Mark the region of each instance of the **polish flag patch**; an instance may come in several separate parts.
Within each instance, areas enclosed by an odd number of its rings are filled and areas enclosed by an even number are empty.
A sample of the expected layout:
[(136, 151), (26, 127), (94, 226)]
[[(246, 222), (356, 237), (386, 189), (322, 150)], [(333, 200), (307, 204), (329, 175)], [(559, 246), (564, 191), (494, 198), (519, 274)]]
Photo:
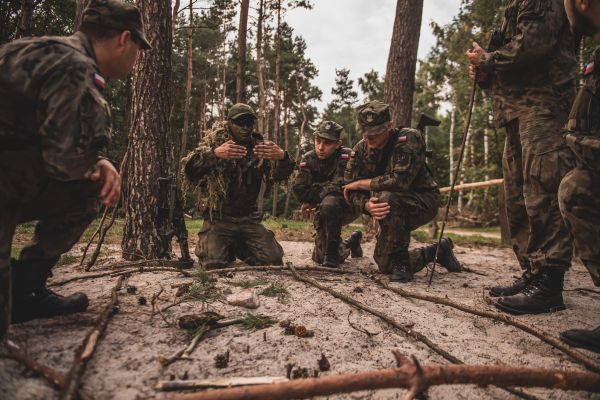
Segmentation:
[(348, 159), (349, 157), (349, 155), (347, 154), (341, 154), (340, 157), (342, 159)]
[(590, 74), (594, 71), (595, 64), (593, 61), (588, 64), (587, 65), (584, 71), (584, 76), (586, 76)]
[(397, 143), (403, 143), (407, 141), (407, 137), (405, 136), (400, 136), (399, 138), (398, 136)]
[(306, 162), (301, 162), (299, 165), (300, 168), (302, 168), (306, 167)]
[(104, 89), (106, 85), (106, 82), (104, 78), (100, 75), (96, 73), (94, 75), (94, 82), (100, 89)]

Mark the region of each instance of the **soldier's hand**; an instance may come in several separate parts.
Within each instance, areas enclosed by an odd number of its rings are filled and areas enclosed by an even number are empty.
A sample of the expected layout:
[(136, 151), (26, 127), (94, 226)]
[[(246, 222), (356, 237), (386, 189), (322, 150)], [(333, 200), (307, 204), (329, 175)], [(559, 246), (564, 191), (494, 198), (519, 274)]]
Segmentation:
[(466, 54), (469, 60), (470, 64), (474, 65), (475, 66), (479, 66), (480, 63), (482, 58), (487, 54), (485, 50), (476, 42), (474, 41), (472, 44), (472, 49), (467, 50)]
[(239, 159), (245, 157), (247, 152), (246, 148), (237, 144), (232, 140), (230, 140), (217, 147), (214, 151), (215, 156), (220, 159)]
[(304, 219), (308, 219), (310, 214), (311, 207), (309, 203), (303, 203), (301, 206), (300, 210), (301, 212), (301, 217)]
[(390, 207), (389, 203), (385, 202), (379, 202), (379, 199), (376, 197), (371, 197), (365, 204), (365, 208), (374, 219), (379, 220), (384, 219), (388, 215), (390, 211)]
[(474, 80), (476, 77), (478, 82), (483, 82), (487, 80), (487, 73), (484, 72), (480, 70), (472, 64), (470, 64), (469, 67), (469, 76), (471, 80)]
[(113, 207), (117, 205), (120, 197), (121, 183), (121, 179), (119, 174), (111, 162), (105, 159), (101, 159), (94, 165), (94, 170), (90, 176), (91, 181), (102, 181), (102, 187), (99, 196), (103, 205)]
[(258, 158), (263, 159), (270, 161), (274, 161), (283, 160), (285, 156), (285, 151), (282, 149), (275, 143), (271, 141), (266, 141), (263, 143), (257, 144), (254, 149), (254, 152)]

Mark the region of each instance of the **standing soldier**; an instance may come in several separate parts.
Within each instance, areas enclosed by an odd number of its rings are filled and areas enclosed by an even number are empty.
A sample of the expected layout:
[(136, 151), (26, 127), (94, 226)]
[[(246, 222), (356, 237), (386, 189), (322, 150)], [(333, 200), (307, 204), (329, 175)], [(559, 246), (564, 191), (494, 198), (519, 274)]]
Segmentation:
[(300, 165), (300, 171), (293, 186), (293, 190), (299, 201), (303, 203), (301, 208), (303, 212), (313, 207), (317, 207), (317, 211), (314, 217), (314, 224), (316, 232), (315, 245), (312, 256), (314, 261), (328, 267), (338, 267), (351, 253), (353, 257), (362, 257), (362, 249), (360, 245), (362, 235), (361, 231), (356, 231), (347, 239), (341, 242), (341, 233), (342, 227), (354, 221), (359, 215), (343, 196), (343, 184), (344, 172), (351, 152), (350, 148), (342, 147), (341, 135), (343, 130), (342, 126), (333, 121), (323, 121), (314, 133), (315, 149), (303, 155)]
[[(574, 240), (575, 255), (579, 257), (588, 270), (596, 286), (600, 286), (600, 134), (600, 72), (600, 45), (595, 50), (584, 72), (584, 84), (580, 89), (570, 113), (567, 125), (568, 132), (566, 141), (577, 157), (577, 167), (564, 177), (559, 188), (559, 199), (561, 211), (568, 229)], [(600, 42), (600, 0), (567, 0), (563, 3), (574, 34), (592, 36), (596, 42)], [(562, 332), (560, 338), (572, 345), (600, 353), (600, 326), (592, 330), (579, 329)]]
[(497, 301), (497, 307), (506, 312), (521, 314), (551, 312), (564, 309), (562, 294), (564, 275), (571, 265), (572, 243), (560, 213), (557, 194), (560, 181), (574, 165), (573, 155), (566, 145), (562, 132), (575, 92), (577, 65), (575, 53), (576, 43), (571, 33), (561, 0), (510, 0), (505, 10), (502, 30), (494, 33), (489, 53), (474, 42), (472, 50), (467, 51), (472, 79), (478, 69), (478, 81), (490, 83), (493, 107), (493, 116), (496, 126), (506, 128), (506, 140), (503, 159), (504, 186), (512, 245), (523, 272), (523, 276), (511, 285), (492, 287), (490, 296), (504, 296)]
[[(363, 139), (354, 148), (346, 168), (344, 195), (356, 209), (368, 214), (379, 221), (380, 227), (375, 250), (374, 258), (381, 272), (385, 274), (391, 274), (391, 281), (406, 282), (412, 280), (413, 273), (420, 271), (430, 262), (434, 261), (437, 245), (431, 245), (408, 252), (411, 231), (431, 221), (437, 215), (439, 204), (439, 190), (426, 163), (426, 149), (424, 139), (420, 131), (408, 128), (393, 129), (390, 119), (389, 106), (378, 101), (371, 101), (357, 108), (358, 127)], [(439, 263), (451, 272), (461, 272), (460, 264), (452, 252), (453, 244), (449, 238), (443, 238), (438, 256)]]
[(207, 132), (198, 147), (188, 155), (184, 161), (184, 168), (187, 180), (199, 190), (204, 209), (204, 220), (195, 252), (201, 263), (207, 269), (224, 268), (231, 262), (238, 258), (251, 265), (282, 265), (283, 250), (271, 231), (267, 230), (261, 223), (262, 215), (258, 210), (257, 200), (262, 182), (273, 183), (287, 180), (291, 174), (295, 164), (290, 158), (289, 154), (272, 141), (264, 141), (262, 135), (254, 132), (253, 128), (257, 118), (255, 111), (249, 105), (238, 103), (231, 107), (226, 121), (216, 122), (211, 131)]
[[(111, 163), (100, 156), (100, 150), (108, 145), (110, 137), (110, 115), (103, 93), (105, 78), (124, 79), (132, 68), (140, 48), (151, 48), (144, 34), (140, 12), (135, 6), (116, 0), (92, 0), (84, 11), (80, 31), (69, 37), (43, 37), (18, 40), (0, 47), (0, 222), (0, 339), (4, 336), (10, 320), (10, 303), (12, 298), (12, 323), (86, 310), (89, 299), (82, 292), (63, 297), (47, 289), (46, 282), (61, 255), (71, 249), (97, 214), (99, 197), (105, 206), (116, 206), (120, 195), (120, 176)], [(37, 219), (33, 242), (22, 249), (18, 260), (10, 260), (12, 238), (17, 224)], [(10, 291), (12, 270), (12, 296)]]

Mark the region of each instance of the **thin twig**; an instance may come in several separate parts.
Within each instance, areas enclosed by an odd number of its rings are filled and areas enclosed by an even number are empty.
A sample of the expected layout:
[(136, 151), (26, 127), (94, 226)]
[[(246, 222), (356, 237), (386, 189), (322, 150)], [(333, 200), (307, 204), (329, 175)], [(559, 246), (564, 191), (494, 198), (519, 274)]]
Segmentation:
[[(280, 271), (289, 272), (289, 269), (285, 266), (245, 266), (243, 267), (237, 267), (218, 269), (207, 270), (206, 272), (219, 274), (226, 273), (230, 273), (250, 271)], [(358, 271), (339, 268), (318, 267), (314, 267), (296, 267), (297, 270), (307, 271), (324, 272), (332, 273), (337, 274), (355, 274), (360, 272)]]
[(88, 274), (74, 277), (63, 280), (64, 281), (53, 282), (48, 285), (48, 287), (53, 287), (60, 286), (76, 281), (99, 278), (107, 276), (114, 277), (136, 273), (143, 273), (166, 272), (174, 272), (179, 273), (187, 277), (191, 276), (190, 273), (180, 269), (175, 268), (163, 267), (142, 267), (144, 266), (133, 269), (129, 269), (120, 271), (116, 270), (92, 274)]
[(117, 206), (113, 208), (110, 222), (104, 227), (102, 229), (98, 242), (90, 260), (86, 266), (85, 269), (86, 272), (92, 268), (100, 254), (101, 248), (104, 242), (107, 233), (113, 225), (116, 219), (116, 215), (119, 207)]
[(351, 309), (347, 317), (348, 322), (351, 327), (356, 330), (367, 335), (369, 338), (373, 336), (377, 335), (382, 332), (375, 333), (372, 333), (368, 331), (364, 328), (358, 327), (353, 324), (350, 319), (351, 313), (352, 315), (352, 311)]
[(99, 224), (97, 228), (89, 240), (83, 252), (79, 266), (81, 267), (86, 258), (87, 252), (96, 236), (98, 235), (103, 225), (107, 215), (109, 207), (105, 207), (102, 217)]

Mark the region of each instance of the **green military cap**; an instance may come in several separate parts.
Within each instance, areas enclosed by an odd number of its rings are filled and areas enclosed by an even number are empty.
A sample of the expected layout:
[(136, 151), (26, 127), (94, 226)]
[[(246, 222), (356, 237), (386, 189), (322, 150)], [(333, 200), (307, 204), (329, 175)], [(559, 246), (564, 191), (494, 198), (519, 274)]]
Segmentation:
[(257, 116), (255, 111), (249, 105), (242, 103), (235, 103), (229, 110), (227, 118), (230, 120), (235, 119), (243, 115), (250, 115), (256, 119), (257, 119)]
[(361, 105), (357, 109), (357, 127), (360, 134), (375, 135), (381, 134), (387, 124), (391, 120), (390, 116), (389, 105), (376, 100)]
[(152, 47), (145, 35), (141, 14), (138, 8), (133, 4), (118, 0), (90, 0), (82, 15), (82, 25), (91, 24), (117, 30), (129, 30), (135, 38), (139, 39), (142, 49), (151, 49)]
[(316, 131), (315, 130), (314, 135), (325, 139), (332, 140), (339, 140), (343, 130), (342, 126), (333, 121), (323, 121), (318, 127)]

